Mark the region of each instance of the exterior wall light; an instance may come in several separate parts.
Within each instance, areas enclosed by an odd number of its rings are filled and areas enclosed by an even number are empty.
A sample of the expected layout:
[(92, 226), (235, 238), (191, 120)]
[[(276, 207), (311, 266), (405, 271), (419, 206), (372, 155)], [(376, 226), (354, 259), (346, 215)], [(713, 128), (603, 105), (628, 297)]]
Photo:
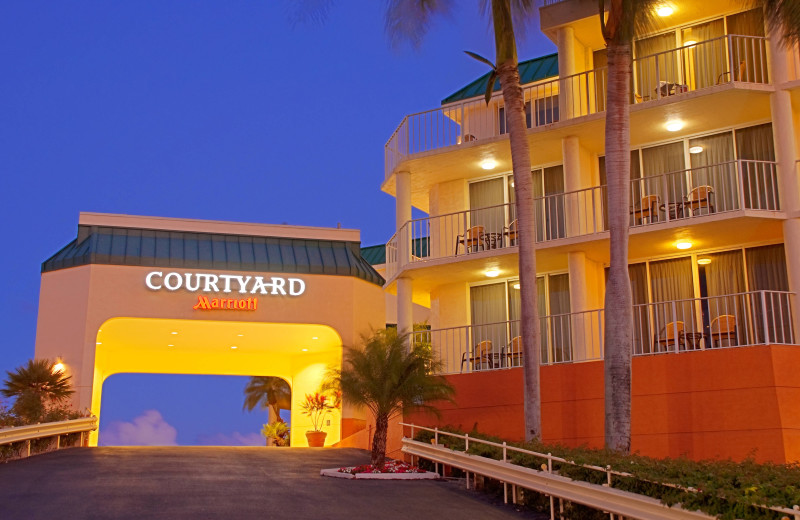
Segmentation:
[(487, 159), (483, 161), (480, 163), (482, 169), (487, 170), (491, 170), (497, 167), (497, 163), (495, 160), (491, 159)]
[(520, 283), (516, 283), (512, 285), (513, 289), (519, 290), (520, 288)]
[(693, 46), (697, 44), (697, 41), (693, 40), (689, 40), (684, 42), (684, 46)]
[(675, 132), (680, 131), (683, 127), (683, 122), (678, 120), (671, 120), (673, 121), (668, 121), (665, 125), (666, 129), (671, 132)]
[(659, 16), (664, 17), (670, 16), (674, 11), (675, 10), (671, 7), (666, 5), (663, 5), (656, 8), (656, 12)]
[(54, 374), (63, 372), (65, 368), (65, 365), (60, 361), (57, 362), (57, 363), (53, 365), (52, 369), (52, 373)]
[(692, 247), (692, 243), (690, 241), (682, 240), (683, 241), (678, 241), (676, 244), (677, 249), (682, 250), (690, 249)]
[(689, 148), (689, 152), (692, 154), (697, 154), (701, 153), (704, 149), (702, 146), (694, 146)]
[(236, 346), (231, 346), (230, 348), (235, 350), (235, 349), (239, 348)]
[(712, 262), (711, 258), (710, 258), (704, 257), (706, 258), (700, 258), (696, 261), (700, 265), (707, 265), (711, 263)]
[(500, 273), (499, 269), (495, 268), (489, 268), (491, 269), (487, 269), (484, 273), (487, 277), (492, 278), (498, 277)]

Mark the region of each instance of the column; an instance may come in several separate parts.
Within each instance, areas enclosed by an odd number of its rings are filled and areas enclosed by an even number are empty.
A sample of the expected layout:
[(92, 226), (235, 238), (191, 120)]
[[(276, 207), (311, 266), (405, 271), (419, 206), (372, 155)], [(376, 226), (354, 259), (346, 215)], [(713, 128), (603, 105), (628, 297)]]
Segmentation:
[[(575, 42), (574, 29), (570, 26), (559, 28), (557, 32), (558, 61), (559, 71), (559, 77), (564, 78), (572, 75), (576, 73), (575, 59)], [(580, 115), (575, 108), (574, 100), (576, 93), (579, 89), (574, 85), (565, 81), (561, 81), (560, 86), (559, 103), (560, 119), (565, 120)]]
[(800, 300), (797, 295), (800, 291), (800, 193), (798, 189), (797, 156), (794, 124), (792, 116), (792, 106), (789, 92), (782, 88), (788, 77), (787, 63), (788, 61), (787, 50), (780, 45), (780, 33), (771, 31), (769, 41), (771, 77), (776, 89), (771, 95), (771, 111), (781, 205), (788, 217), (783, 224), (784, 243), (788, 278), (790, 291), (795, 293), (792, 298), (793, 324), (796, 335), (800, 330)]
[(403, 171), (395, 174), (396, 186), (396, 220), (397, 240), (398, 262), (398, 273), (410, 260), (410, 241), (409, 230), (406, 225), (411, 219), (411, 196), (410, 173)]
[(396, 279), (397, 303), (397, 325), (398, 333), (409, 333), (413, 332), (413, 298), (412, 300), (413, 289), (412, 278), (400, 276)]

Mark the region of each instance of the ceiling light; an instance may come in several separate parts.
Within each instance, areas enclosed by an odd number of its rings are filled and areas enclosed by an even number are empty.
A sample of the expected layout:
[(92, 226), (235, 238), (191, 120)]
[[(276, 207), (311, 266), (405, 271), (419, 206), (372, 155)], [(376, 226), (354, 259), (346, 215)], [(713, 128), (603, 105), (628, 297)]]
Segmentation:
[(232, 346), (229, 348), (233, 349), (237, 349), (239, 347), (235, 346)]
[(678, 120), (671, 120), (673, 121), (668, 121), (665, 125), (666, 129), (671, 132), (675, 132), (680, 131), (683, 127), (683, 122)]
[(101, 342), (96, 342), (96, 345), (100, 345), (103, 343)]
[(711, 263), (712, 262), (711, 258), (706, 258), (699, 258), (696, 262), (700, 265), (707, 265)]
[(169, 334), (171, 334), (175, 335), (179, 333), (175, 331), (174, 331)]
[(52, 368), (52, 373), (56, 373), (63, 372), (65, 367), (63, 363), (61, 362), (57, 362), (59, 363), (54, 364)]
[(482, 169), (486, 170), (490, 170), (494, 169), (497, 165), (496, 161), (492, 159), (488, 159), (483, 161), (480, 165)]
[(311, 338), (313, 339), (311, 340), (318, 340), (319, 338), (315, 336)]
[(306, 352), (309, 350), (307, 348), (303, 348), (302, 350), (301, 348), (301, 351)]
[(169, 344), (166, 346), (170, 347), (174, 347), (174, 344)]
[(512, 285), (513, 289), (515, 289), (519, 290), (520, 288), (520, 283), (516, 283)]
[(681, 250), (685, 250), (691, 248), (693, 244), (689, 241), (685, 240), (681, 240), (676, 243), (676, 248)]
[(239, 337), (243, 337), (245, 335), (241, 334), (236, 335)]
[(484, 273), (487, 277), (492, 278), (498, 277), (500, 273), (499, 269), (495, 268), (489, 268), (491, 269), (487, 269)]
[(693, 40), (689, 40), (684, 42), (684, 46), (693, 46), (697, 44), (697, 41)]
[(674, 10), (671, 6), (663, 5), (656, 8), (656, 13), (660, 16), (664, 17), (669, 16), (673, 14)]
[(689, 148), (689, 152), (692, 154), (698, 154), (700, 153), (705, 149), (701, 146), (693, 146)]

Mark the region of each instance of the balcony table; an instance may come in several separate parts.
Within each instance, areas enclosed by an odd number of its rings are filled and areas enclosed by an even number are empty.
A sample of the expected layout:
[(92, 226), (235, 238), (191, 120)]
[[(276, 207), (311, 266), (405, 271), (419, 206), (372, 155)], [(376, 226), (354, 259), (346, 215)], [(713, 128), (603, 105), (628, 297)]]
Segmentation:
[(483, 238), (485, 245), (485, 249), (496, 249), (502, 247), (502, 241), (503, 233), (493, 232), (487, 232), (483, 234)]
[(684, 349), (689, 350), (701, 350), (701, 343), (704, 337), (703, 333), (680, 332), (679, 336), (680, 340), (679, 344), (683, 346)]
[(685, 209), (687, 209), (686, 203), (682, 202), (670, 202), (663, 204), (661, 204), (659, 208), (661, 212), (665, 212), (668, 216), (668, 220), (675, 220), (687, 217), (686, 216)]

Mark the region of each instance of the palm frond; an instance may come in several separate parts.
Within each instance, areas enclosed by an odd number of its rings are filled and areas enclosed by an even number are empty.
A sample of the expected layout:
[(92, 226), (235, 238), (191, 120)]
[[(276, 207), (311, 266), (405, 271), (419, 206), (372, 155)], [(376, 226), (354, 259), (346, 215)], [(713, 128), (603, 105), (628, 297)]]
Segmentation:
[(493, 27), (492, 12), (491, 5), (493, 1), (504, 1), (509, 2), (510, 7), (515, 38), (519, 41), (524, 41), (529, 33), (530, 28), (535, 27), (538, 19), (538, 10), (536, 0), (480, 0), (480, 11), (487, 20), (489, 25), (490, 31)]
[(455, 3), (450, 0), (388, 0), (385, 15), (385, 31), (392, 46), (396, 47), (407, 40), (413, 48), (418, 48), (421, 44), (431, 25), (433, 18), (437, 16), (447, 17), (451, 15)]
[(786, 47), (792, 46), (800, 43), (800, 3), (796, 0), (751, 0), (751, 6), (755, 8), (763, 8), (767, 22), (771, 30), (776, 31), (781, 35), (782, 44)]
[(300, 1), (292, 0), (286, 3), (286, 15), (289, 22), (293, 27), (300, 24), (306, 24), (321, 25), (325, 23), (331, 8), (333, 4), (333, 0), (304, 0)]
[(59, 401), (71, 395), (74, 391), (71, 387), (71, 376), (67, 376), (59, 371), (54, 372), (54, 363), (48, 359), (30, 360), (12, 372), (8, 372), (4, 387), (0, 391), (4, 397), (15, 398), (25, 394), (35, 395), (42, 399), (52, 401)]

